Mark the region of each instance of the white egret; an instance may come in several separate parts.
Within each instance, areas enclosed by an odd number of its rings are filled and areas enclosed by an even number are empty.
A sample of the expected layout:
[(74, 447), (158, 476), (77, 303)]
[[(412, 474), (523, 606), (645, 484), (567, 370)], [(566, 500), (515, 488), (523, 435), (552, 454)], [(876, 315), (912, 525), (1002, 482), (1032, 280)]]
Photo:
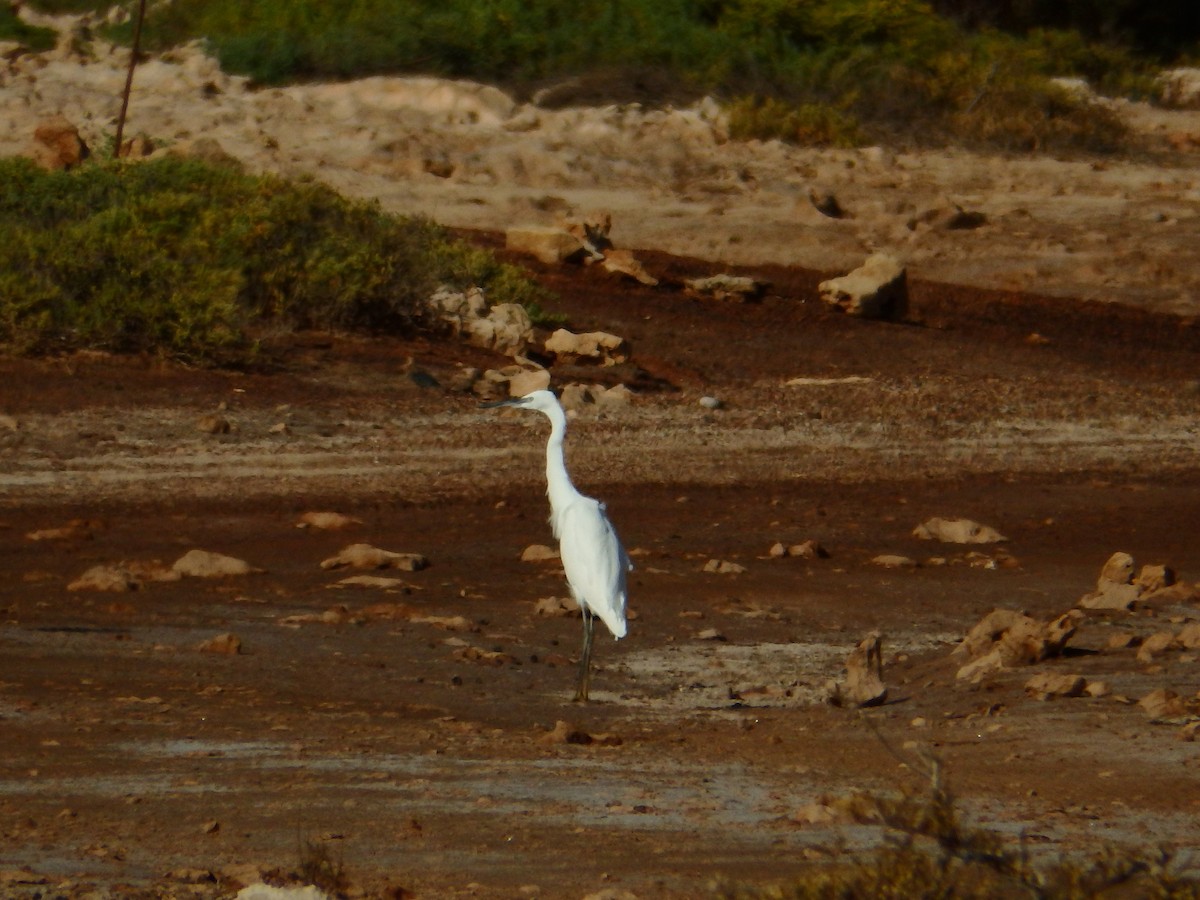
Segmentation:
[(565, 464), (563, 446), (566, 429), (566, 416), (555, 395), (547, 390), (538, 390), (521, 397), (482, 405), (488, 408), (506, 406), (539, 411), (550, 420), (551, 430), (546, 449), (547, 492), (551, 509), (550, 521), (553, 532), (560, 544), (560, 555), (570, 589), (582, 612), (584, 634), (576, 701), (588, 701), (594, 620), (599, 617), (617, 640), (626, 635), (626, 574), (633, 569), (629, 558), (606, 514), (605, 504), (579, 493), (572, 483)]

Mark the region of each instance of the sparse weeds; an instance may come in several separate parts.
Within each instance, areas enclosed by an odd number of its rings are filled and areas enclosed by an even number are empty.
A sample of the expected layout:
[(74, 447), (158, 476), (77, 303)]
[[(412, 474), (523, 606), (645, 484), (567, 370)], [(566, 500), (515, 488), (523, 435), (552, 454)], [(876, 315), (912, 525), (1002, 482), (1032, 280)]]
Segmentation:
[(300, 844), (299, 851), (298, 875), (303, 884), (315, 886), (331, 897), (344, 897), (351, 886), (342, 858), (335, 859), (326, 843), (305, 838)]
[(791, 883), (762, 886), (719, 884), (713, 894), (721, 900), (831, 900), (866, 897), (894, 900), (978, 900), (997, 897), (1024, 897), (1033, 900), (1081, 900), (1106, 897), (1169, 898), (1176, 900), (1200, 898), (1200, 880), (1176, 873), (1175, 858), (1165, 849), (1143, 851), (1106, 847), (1084, 859), (1061, 858), (1050, 864), (1036, 864), (1023, 841), (1015, 846), (996, 831), (965, 824), (950, 792), (943, 783), (939, 762), (931, 755), (927, 760), (928, 789), (894, 798), (874, 798), (868, 820), (882, 825), (882, 845), (864, 856), (840, 849), (828, 863), (816, 865)]

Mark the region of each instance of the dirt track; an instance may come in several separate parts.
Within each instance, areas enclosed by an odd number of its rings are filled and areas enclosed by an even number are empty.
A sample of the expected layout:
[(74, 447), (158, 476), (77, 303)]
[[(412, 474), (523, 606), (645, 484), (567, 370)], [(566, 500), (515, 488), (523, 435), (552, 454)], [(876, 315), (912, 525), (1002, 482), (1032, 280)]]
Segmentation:
[[(914, 325), (863, 322), (824, 311), (814, 297), (819, 273), (773, 269), (774, 292), (759, 305), (730, 305), (687, 297), (674, 286), (703, 264), (643, 254), (664, 285), (645, 289), (586, 270), (542, 271), (577, 330), (608, 329), (633, 341), (633, 365), (620, 370), (555, 371), (555, 381), (620, 378), (640, 388), (630, 410), (575, 419), (567, 459), (581, 488), (603, 498), (635, 558), (629, 638), (599, 645), (593, 704), (569, 704), (579, 620), (535, 616), (534, 601), (566, 593), (556, 565), (520, 562), (525, 545), (550, 541), (541, 477), (542, 421), (478, 411), (471, 396), (418, 386), (402, 373), (406, 357), (444, 383), (457, 365), (501, 362), (459, 345), (413, 340), (304, 339), (283, 372), (240, 375), (104, 357), (0, 362), (8, 427), (0, 431), (0, 642), (0, 892), (7, 896), (216, 896), (326, 860), (342, 866), (353, 890), (380, 897), (400, 885), (422, 897), (581, 897), (611, 887), (642, 897), (697, 897), (714, 877), (768, 883), (879, 836), (871, 825), (805, 825), (801, 812), (820, 797), (922, 788), (922, 778), (889, 752), (937, 754), (967, 815), (1049, 856), (1093, 852), (1099, 844), (1187, 846), (1199, 801), (1193, 743), (1176, 740), (1181, 724), (1154, 724), (1132, 701), (1163, 686), (1191, 698), (1200, 686), (1193, 653), (1169, 650), (1146, 664), (1108, 645), (1113, 633), (1149, 634), (1199, 617), (1194, 605), (1088, 617), (1064, 657), (967, 686), (956, 681), (952, 645), (993, 606), (1057, 615), (1092, 588), (1103, 562), (1118, 549), (1200, 579), (1200, 458), (1196, 455), (1198, 328), (1186, 321), (1114, 308), (913, 284)], [(174, 560), (195, 547), (230, 554), (266, 571), (250, 576), (147, 584), (127, 594), (65, 590), (91, 565)], [(872, 628), (883, 632), (889, 704), (863, 715), (820, 702), (851, 648)], [(357, 541), (427, 556), (432, 565), (389, 587), (350, 587), (318, 563)], [(911, 530), (930, 516), (967, 517), (997, 527), (1009, 541), (975, 548), (918, 541)], [(1040, 702), (1024, 696), (1025, 679), (1043, 670), (1108, 681), (1109, 696)], [(362, 521), (339, 533), (295, 528), (300, 513), (330, 508)], [(770, 546), (819, 540), (829, 559), (769, 559)], [(233, 432), (208, 436), (194, 423), (223, 404)], [(224, 632), (241, 639), (240, 655), (200, 652), (198, 644)], [(596, 739), (588, 745), (547, 740), (560, 719)], [(30, 540), (28, 533), (84, 520), (67, 538)], [(914, 569), (881, 568), (877, 554), (903, 554), (923, 563)], [(702, 573), (711, 558), (745, 565), (742, 575)], [(705, 393), (724, 401), (716, 412), (697, 405)], [(797, 376), (830, 383), (787, 386)]]

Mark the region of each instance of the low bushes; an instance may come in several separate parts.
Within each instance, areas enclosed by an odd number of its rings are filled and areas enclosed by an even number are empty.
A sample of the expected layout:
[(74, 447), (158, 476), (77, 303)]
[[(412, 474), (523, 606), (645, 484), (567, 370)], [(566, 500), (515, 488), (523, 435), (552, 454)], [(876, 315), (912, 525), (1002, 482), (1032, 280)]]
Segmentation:
[(45, 173), (21, 159), (0, 161), (0, 343), (23, 353), (93, 346), (118, 351), (153, 351), (188, 359), (229, 363), (251, 360), (272, 334), (306, 328), (403, 332), (426, 326), (424, 300), (440, 284), (484, 287), (493, 302), (520, 302), (535, 307), (545, 296), (520, 270), (497, 261), (491, 254), (452, 240), (443, 229), (423, 219), (388, 216), (375, 204), (351, 201), (314, 182), (290, 182), (181, 159), (165, 158), (144, 163), (91, 163), (71, 172)]

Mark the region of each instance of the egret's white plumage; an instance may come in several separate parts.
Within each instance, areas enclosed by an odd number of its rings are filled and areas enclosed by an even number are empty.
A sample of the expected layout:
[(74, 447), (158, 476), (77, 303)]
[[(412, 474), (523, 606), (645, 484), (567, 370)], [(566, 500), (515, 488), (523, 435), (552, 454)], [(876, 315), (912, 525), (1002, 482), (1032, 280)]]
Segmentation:
[(551, 430), (546, 449), (547, 491), (551, 508), (550, 524), (560, 544), (560, 553), (568, 584), (583, 613), (584, 641), (577, 700), (588, 700), (593, 619), (599, 617), (617, 640), (626, 635), (626, 574), (633, 569), (629, 558), (607, 516), (604, 504), (579, 492), (572, 483), (566, 468), (563, 447), (566, 430), (566, 416), (555, 395), (547, 390), (538, 390), (519, 398), (485, 405), (490, 406), (510, 406), (538, 411), (550, 418)]

